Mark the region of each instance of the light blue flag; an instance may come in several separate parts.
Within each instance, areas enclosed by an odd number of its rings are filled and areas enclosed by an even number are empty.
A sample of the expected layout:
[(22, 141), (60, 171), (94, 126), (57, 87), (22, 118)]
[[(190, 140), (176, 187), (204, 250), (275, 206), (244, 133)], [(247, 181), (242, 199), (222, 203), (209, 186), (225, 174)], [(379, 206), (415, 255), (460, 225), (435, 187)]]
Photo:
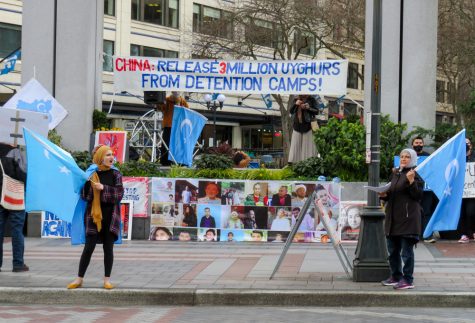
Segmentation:
[(24, 127), (24, 136), (26, 145), (27, 163), (27, 178), (25, 202), (25, 207), (26, 211), (47, 211), (53, 213), (62, 220), (72, 222), (75, 211), (78, 207), (83, 209), (84, 205), (79, 205), (81, 200), (80, 197), (81, 190), (87, 179), (85, 172), (79, 168), (71, 155), (48, 140), (40, 135)]
[(270, 94), (266, 94), (266, 95), (263, 94), (261, 95), (263, 100), (265, 104), (267, 109), (273, 108), (272, 107), (272, 98)]
[(450, 139), (419, 165), (416, 169), (418, 173), (440, 200), (423, 234), (425, 238), (431, 236), (434, 231), (439, 231), (456, 230), (459, 221), (464, 185), (465, 176), (466, 158), (465, 129), (464, 129)]
[(2, 66), (0, 66), (0, 75), (8, 74), (10, 72), (14, 70), (16, 63), (17, 59), (20, 57), (21, 53), (21, 51), (19, 50), (17, 50), (9, 56), (2, 62)]
[(192, 165), (193, 155), (193, 150), (196, 143), (207, 120), (208, 119), (197, 112), (179, 106), (175, 106), (174, 109), (170, 141), (169, 160), (173, 160), (172, 155), (176, 162), (190, 166)]

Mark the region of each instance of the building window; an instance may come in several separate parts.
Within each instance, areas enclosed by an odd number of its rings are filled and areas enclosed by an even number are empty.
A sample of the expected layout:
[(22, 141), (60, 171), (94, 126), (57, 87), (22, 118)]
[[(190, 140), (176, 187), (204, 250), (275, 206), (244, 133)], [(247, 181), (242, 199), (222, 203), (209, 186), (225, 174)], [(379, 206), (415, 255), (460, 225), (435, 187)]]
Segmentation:
[(354, 63), (349, 63), (348, 70), (347, 87), (350, 88), (354, 89), (358, 89), (358, 64)]
[(436, 102), (442, 103), (446, 102), (445, 99), (445, 81), (440, 80), (436, 80)]
[(15, 25), (10, 24), (0, 23), (0, 57), (3, 58), (10, 54), (17, 49), (21, 47), (21, 26)]
[(131, 19), (136, 20), (174, 28), (178, 28), (178, 10), (179, 4), (178, 0), (132, 0), (131, 5)]
[(364, 90), (364, 79), (365, 71), (365, 67), (366, 66), (362, 65), (362, 69), (361, 74), (362, 78), (361, 83), (361, 90)]
[(328, 107), (328, 114), (331, 115), (335, 115), (335, 114), (339, 115), (340, 113), (340, 105), (335, 101), (329, 101), (327, 105)]
[(103, 71), (112, 72), (113, 70), (113, 63), (114, 47), (114, 42), (109, 40), (104, 40), (103, 43)]
[(210, 7), (195, 3), (193, 6), (193, 32), (196, 32), (209, 35), (216, 35), (223, 38), (232, 39), (233, 37), (232, 23), (228, 12), (215, 8)]
[(178, 52), (174, 51), (155, 48), (139, 45), (137, 45), (131, 44), (130, 53), (131, 56), (155, 57), (170, 58), (178, 58)]
[(346, 117), (346, 116), (355, 115), (357, 114), (357, 105), (353, 103), (344, 103), (344, 111), (343, 115)]
[(300, 54), (312, 56), (316, 54), (315, 48), (316, 50), (316, 40), (315, 36), (311, 33), (306, 31), (302, 31), (298, 30), (295, 34), (294, 42), (295, 42), (294, 46), (296, 51), (300, 50)]
[(277, 48), (282, 44), (279, 40), (279, 35), (276, 31), (276, 26), (274, 23), (260, 19), (252, 18), (246, 28), (245, 34), (246, 40), (255, 44), (267, 47)]
[(448, 97), (446, 101), (447, 102), (450, 104), (455, 104), (455, 101), (456, 91), (454, 83), (450, 82), (448, 82), (447, 85), (447, 89)]
[(104, 14), (107, 15), (111, 16), (115, 16), (115, 0), (104, 0)]

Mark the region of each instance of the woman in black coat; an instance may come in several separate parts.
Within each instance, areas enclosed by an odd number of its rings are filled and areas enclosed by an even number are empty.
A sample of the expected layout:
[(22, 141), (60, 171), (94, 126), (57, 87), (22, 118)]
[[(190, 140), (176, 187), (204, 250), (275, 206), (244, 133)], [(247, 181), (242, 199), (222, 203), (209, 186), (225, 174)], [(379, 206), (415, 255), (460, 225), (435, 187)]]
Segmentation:
[[(422, 209), (420, 202), (423, 192), (423, 182), (414, 169), (417, 161), (417, 153), (412, 149), (403, 149), (400, 154), (400, 167), (393, 170), (390, 180), (391, 185), (388, 191), (380, 194), (380, 198), (386, 202), (385, 211), (386, 215), (385, 220), (385, 232), (387, 239), (391, 277), (381, 283), (386, 286), (392, 286), (396, 289), (410, 289), (414, 288), (413, 282), (414, 262), (414, 246), (418, 242), (421, 229), (421, 219)], [(404, 262), (404, 267), (402, 268), (402, 262)]]

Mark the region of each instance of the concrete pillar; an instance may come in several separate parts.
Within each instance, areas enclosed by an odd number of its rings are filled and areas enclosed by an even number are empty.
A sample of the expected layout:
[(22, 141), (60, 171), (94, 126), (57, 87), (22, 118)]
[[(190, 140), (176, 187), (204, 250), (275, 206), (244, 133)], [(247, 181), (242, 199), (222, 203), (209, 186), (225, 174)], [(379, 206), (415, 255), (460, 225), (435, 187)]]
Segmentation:
[[(416, 126), (420, 126), (431, 129), (435, 127), (436, 95), (437, 43), (437, 36), (438, 0), (382, 0), (382, 43), (381, 92), (381, 113), (390, 115), (392, 120), (396, 122), (400, 119), (402, 123), (407, 123), (409, 131)], [(371, 50), (372, 32), (371, 28), (372, 20), (373, 0), (367, 0), (366, 5), (366, 34), (365, 67), (365, 89), (371, 89)], [(367, 90), (365, 94), (365, 108), (370, 110), (370, 97), (371, 91)], [(402, 33), (402, 50), (400, 44), (401, 31)], [(402, 14), (402, 28), (401, 25), (401, 12)], [(401, 94), (399, 89), (401, 85)]]
[(62, 137), (64, 146), (72, 150), (87, 150), (89, 146), (89, 135), (92, 131), (92, 113), (95, 108), (100, 108), (102, 104), (102, 74), (103, 16), (103, 0), (23, 0), (22, 56), (22, 84), (26, 83), (33, 75), (35, 70), (36, 77), (56, 98), (68, 111), (68, 115), (56, 129)]

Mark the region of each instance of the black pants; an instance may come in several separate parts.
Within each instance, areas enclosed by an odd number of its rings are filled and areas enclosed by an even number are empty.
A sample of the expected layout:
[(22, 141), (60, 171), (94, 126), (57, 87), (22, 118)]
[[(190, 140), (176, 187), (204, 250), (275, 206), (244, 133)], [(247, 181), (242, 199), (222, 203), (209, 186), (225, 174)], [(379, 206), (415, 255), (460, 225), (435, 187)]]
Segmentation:
[(162, 135), (163, 141), (166, 145), (167, 147), (165, 147), (162, 142), (162, 144), (160, 148), (160, 164), (163, 166), (167, 166), (171, 165), (172, 162), (168, 160), (168, 156), (169, 156), (167, 146), (169, 149), (171, 132), (171, 128), (169, 127), (165, 127), (164, 126)]
[(86, 236), (86, 241), (83, 252), (81, 256), (80, 262), (79, 266), (78, 277), (84, 277), (91, 258), (94, 251), (100, 235), (102, 239), (104, 255), (104, 263), (105, 277), (110, 277), (112, 269), (113, 263), (113, 247), (115, 239), (115, 235), (108, 230), (103, 227), (103, 228), (99, 234)]
[(470, 238), (473, 238), (473, 218), (475, 215), (475, 198), (463, 198), (462, 201), (460, 218), (459, 223), (459, 230), (462, 235), (465, 235)]
[[(388, 258), (390, 266), (391, 275), (394, 279), (399, 280), (403, 278), (409, 283), (413, 284), (414, 262), (414, 246), (417, 240), (400, 236), (387, 236), (387, 244), (389, 256)], [(402, 265), (404, 262), (404, 266)]]
[(421, 237), (432, 215), (436, 208), (438, 203), (438, 199), (436, 195), (431, 191), (423, 191), (423, 196), (421, 201), (421, 205), (423, 210), (422, 219), (422, 228)]

